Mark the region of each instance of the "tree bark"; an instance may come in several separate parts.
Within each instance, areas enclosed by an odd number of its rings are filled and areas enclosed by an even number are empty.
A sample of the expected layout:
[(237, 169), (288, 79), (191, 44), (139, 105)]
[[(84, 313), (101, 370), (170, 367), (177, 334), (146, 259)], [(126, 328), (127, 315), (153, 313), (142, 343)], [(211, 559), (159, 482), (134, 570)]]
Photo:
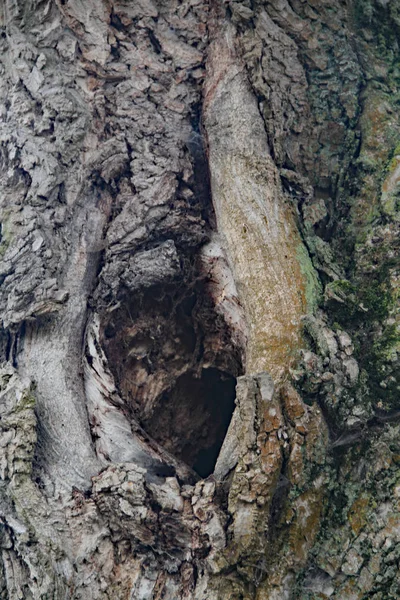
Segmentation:
[(1, 0), (0, 5), (0, 283), (0, 597), (5, 599), (256, 600), (300, 599), (383, 600), (399, 598), (400, 490), (399, 320), (400, 74), (397, 57), (400, 40), (400, 11), (397, 0), (136, 0)]

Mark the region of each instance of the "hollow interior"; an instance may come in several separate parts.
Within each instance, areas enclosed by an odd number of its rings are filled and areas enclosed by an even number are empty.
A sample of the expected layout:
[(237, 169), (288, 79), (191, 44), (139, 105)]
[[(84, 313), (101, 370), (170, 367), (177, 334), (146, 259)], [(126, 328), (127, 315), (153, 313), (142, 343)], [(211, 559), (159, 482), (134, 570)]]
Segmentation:
[(104, 324), (102, 341), (119, 390), (126, 403), (126, 409), (153, 439), (171, 453), (191, 467), (202, 477), (206, 477), (212, 473), (234, 409), (236, 377), (242, 374), (241, 350), (232, 340), (231, 332), (223, 317), (217, 312), (204, 280), (195, 275), (189, 282), (154, 287), (122, 304), (120, 309), (110, 314)]
[(193, 373), (187, 373), (178, 378), (175, 385), (171, 391), (163, 395), (157, 409), (149, 420), (143, 423), (146, 431), (172, 453), (194, 469), (202, 478), (206, 477), (214, 471), (215, 464), (232, 416), (235, 404), (235, 392), (236, 378), (215, 368), (202, 369), (200, 377), (196, 377)]

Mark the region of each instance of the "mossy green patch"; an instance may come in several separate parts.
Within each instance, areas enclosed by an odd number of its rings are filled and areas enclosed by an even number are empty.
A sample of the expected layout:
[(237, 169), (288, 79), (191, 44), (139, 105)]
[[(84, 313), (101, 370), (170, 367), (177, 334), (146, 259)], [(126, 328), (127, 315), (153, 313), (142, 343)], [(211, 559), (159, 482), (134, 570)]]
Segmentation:
[(15, 410), (15, 412), (21, 412), (25, 410), (31, 409), (35, 408), (36, 400), (34, 396), (30, 390), (29, 390), (22, 395)]
[(334, 318), (336, 322), (343, 326), (347, 326), (349, 322), (353, 320), (360, 311), (356, 288), (354, 284), (347, 280), (336, 280), (326, 285), (324, 294), (325, 304)]
[(296, 256), (299, 263), (301, 272), (304, 278), (305, 284), (305, 294), (307, 306), (307, 310), (312, 313), (316, 310), (321, 301), (322, 295), (322, 286), (311, 260), (307, 250), (304, 244), (300, 243), (297, 248)]

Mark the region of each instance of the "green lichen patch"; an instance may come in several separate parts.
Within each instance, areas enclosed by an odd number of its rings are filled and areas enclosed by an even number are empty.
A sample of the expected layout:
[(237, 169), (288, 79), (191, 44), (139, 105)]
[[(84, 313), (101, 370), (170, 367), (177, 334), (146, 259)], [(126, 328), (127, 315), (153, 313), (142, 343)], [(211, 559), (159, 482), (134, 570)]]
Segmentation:
[(317, 540), (309, 559), (308, 566), (298, 575), (297, 588), (297, 598), (310, 598), (325, 597), (316, 594), (317, 589), (329, 590), (328, 596), (335, 600), (353, 598), (378, 598), (391, 599), (398, 598), (399, 588), (398, 571), (399, 557), (398, 532), (400, 524), (400, 476), (395, 459), (400, 449), (399, 425), (389, 426), (382, 432), (371, 432), (371, 436), (353, 449), (331, 466), (329, 477), (329, 499)]
[(304, 244), (300, 243), (297, 248), (296, 255), (305, 284), (305, 294), (308, 312), (314, 313), (320, 303), (322, 295), (322, 288), (321, 284), (306, 248)]
[(330, 312), (336, 318), (334, 319), (345, 326), (348, 322), (348, 321), (354, 319), (354, 316), (359, 312), (360, 308), (357, 296), (357, 291), (355, 285), (346, 280), (336, 280), (325, 285), (324, 295), (325, 305)]
[[(398, 68), (398, 54), (397, 50), (400, 31), (400, 9), (397, 0), (388, 0), (386, 3), (379, 0), (355, 0), (353, 7), (353, 16), (355, 27), (362, 30), (361, 32), (369, 47), (369, 54), (375, 57), (376, 60), (380, 60), (387, 65), (387, 71), (378, 70), (376, 65), (370, 64), (369, 67), (373, 73), (375, 67), (375, 75), (381, 75), (378, 81), (382, 86), (387, 85), (392, 87), (400, 82)], [(381, 76), (386, 74), (386, 78)]]

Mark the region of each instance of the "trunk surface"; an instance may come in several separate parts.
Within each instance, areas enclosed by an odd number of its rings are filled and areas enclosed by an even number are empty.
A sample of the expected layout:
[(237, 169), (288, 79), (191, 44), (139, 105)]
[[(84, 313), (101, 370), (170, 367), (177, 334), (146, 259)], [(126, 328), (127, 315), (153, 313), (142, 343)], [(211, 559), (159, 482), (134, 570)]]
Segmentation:
[(6, 600), (313, 600), (393, 600), (400, 597), (400, 308), (400, 111), (400, 6), (397, 0), (0, 0), (0, 598)]

